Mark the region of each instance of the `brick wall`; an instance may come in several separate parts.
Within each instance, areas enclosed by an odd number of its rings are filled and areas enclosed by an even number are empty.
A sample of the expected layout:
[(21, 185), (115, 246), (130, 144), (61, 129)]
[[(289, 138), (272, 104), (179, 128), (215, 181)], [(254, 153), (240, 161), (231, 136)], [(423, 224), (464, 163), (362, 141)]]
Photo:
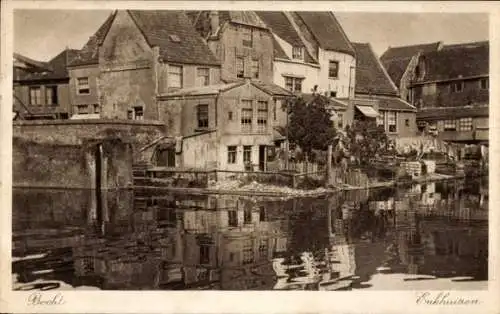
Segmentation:
[(159, 122), (139, 121), (128, 121), (108, 120), (103, 119), (99, 120), (74, 120), (52, 121), (13, 121), (13, 137), (17, 137), (39, 143), (45, 143), (69, 145), (80, 145), (86, 139), (103, 139), (111, 136), (130, 139), (135, 153), (142, 147), (164, 135), (165, 125)]
[[(95, 142), (86, 141), (82, 144), (78, 145), (50, 143), (40, 143), (17, 137), (13, 137), (13, 186), (28, 187), (61, 188), (70, 188), (87, 189), (96, 188), (96, 177), (101, 175), (101, 188), (125, 188), (132, 186), (132, 151), (130, 145), (119, 140), (112, 140), (108, 139)], [(97, 144), (102, 144), (102, 173), (96, 173), (96, 158)]]
[[(251, 64), (252, 60), (259, 60), (259, 80), (266, 82), (273, 82), (273, 46), (272, 35), (269, 31), (253, 28), (252, 35), (252, 47), (243, 47), (242, 43), (243, 39), (243, 35), (236, 25), (230, 24), (225, 29), (221, 37), (221, 48), (217, 51), (213, 51), (222, 63), (222, 77), (236, 79), (236, 58), (240, 57), (244, 58), (245, 74), (250, 77), (251, 73)], [(210, 44), (212, 49), (218, 45)]]

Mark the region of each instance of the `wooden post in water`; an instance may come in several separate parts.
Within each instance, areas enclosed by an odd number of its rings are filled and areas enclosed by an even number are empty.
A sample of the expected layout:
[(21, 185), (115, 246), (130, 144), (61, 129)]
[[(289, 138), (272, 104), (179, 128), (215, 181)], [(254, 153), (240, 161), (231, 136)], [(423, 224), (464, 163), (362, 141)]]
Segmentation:
[(329, 146), (328, 144), (327, 158), (326, 162), (327, 168), (326, 168), (327, 170), (325, 183), (325, 187), (328, 187), (332, 179), (331, 177), (332, 175), (332, 161), (333, 147), (331, 143)]

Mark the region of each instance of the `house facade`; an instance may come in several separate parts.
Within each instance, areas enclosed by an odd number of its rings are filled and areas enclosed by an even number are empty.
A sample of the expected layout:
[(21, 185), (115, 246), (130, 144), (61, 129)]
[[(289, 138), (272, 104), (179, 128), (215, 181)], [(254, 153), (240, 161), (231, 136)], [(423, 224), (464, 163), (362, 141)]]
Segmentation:
[(440, 50), (443, 46), (442, 42), (436, 42), (424, 44), (396, 47), (390, 47), (384, 52), (380, 58), (389, 75), (400, 91), (400, 97), (408, 102), (412, 103), (411, 95), (410, 91), (411, 85), (416, 78), (416, 73), (419, 72), (418, 66), (420, 61), (420, 57), (423, 53), (427, 53)]
[(352, 43), (356, 51), (356, 77), (355, 98), (353, 102), (355, 112), (354, 117), (369, 118), (376, 119), (377, 125), (382, 126), (390, 138), (417, 136), (416, 116), (417, 112), (415, 107), (403, 99), (399, 97), (399, 92), (397, 87), (392, 80), (385, 68), (376, 55), (370, 44), (364, 43)]
[(213, 55), (208, 47), (195, 31), (186, 15), (180, 11), (149, 11), (117, 10), (107, 19), (70, 65), (70, 71), (73, 101), (77, 114), (84, 118), (130, 119), (135, 120), (160, 120), (160, 113), (156, 96), (162, 93), (197, 86), (202, 86), (220, 82), (220, 63)]
[[(180, 149), (175, 151), (176, 157), (175, 166), (186, 168), (206, 168), (236, 171), (253, 170), (266, 171), (268, 149), (275, 145), (276, 133), (274, 129), (276, 118), (276, 109), (275, 93), (270, 92), (259, 84), (251, 80), (198, 88), (184, 89), (158, 96), (160, 107), (164, 109), (162, 119), (167, 122), (168, 134), (181, 139)], [(285, 96), (287, 91), (283, 90)]]
[(411, 86), (411, 92), (414, 104), (419, 110), (417, 117), (418, 124), (421, 131), (433, 134), (446, 141), (462, 143), (488, 143), (488, 133), (489, 79), (489, 42), (477, 42), (471, 43), (452, 45), (446, 45), (438, 51), (422, 54), (419, 61), (418, 72), (415, 74), (416, 78)]
[(41, 62), (30, 59), (18, 54), (14, 54), (14, 78), (13, 82), (14, 100), (14, 109), (22, 119), (68, 119), (71, 112), (69, 84), (69, 76), (66, 67), (68, 60), (76, 54), (75, 50), (66, 49), (47, 62)]

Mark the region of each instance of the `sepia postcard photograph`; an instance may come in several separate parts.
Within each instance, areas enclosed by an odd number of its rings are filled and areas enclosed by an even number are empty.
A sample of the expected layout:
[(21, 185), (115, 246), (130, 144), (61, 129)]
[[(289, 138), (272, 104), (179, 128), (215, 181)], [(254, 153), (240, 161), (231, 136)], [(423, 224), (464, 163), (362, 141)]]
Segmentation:
[(497, 264), (498, 246), (495, 172), (494, 102), (498, 102), (499, 10), (495, 3), (439, 2), (432, 3), (246, 2), (115, 2), (7, 1), (2, 4), (2, 137), (2, 235), (0, 312), (169, 313), (500, 313)]

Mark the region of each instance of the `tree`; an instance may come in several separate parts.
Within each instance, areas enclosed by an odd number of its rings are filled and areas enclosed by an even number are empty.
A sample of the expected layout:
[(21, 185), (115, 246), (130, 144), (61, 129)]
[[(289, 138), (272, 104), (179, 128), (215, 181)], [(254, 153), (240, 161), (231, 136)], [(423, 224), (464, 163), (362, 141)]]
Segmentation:
[(347, 127), (346, 131), (348, 139), (348, 148), (350, 155), (354, 157), (360, 165), (366, 166), (370, 164), (370, 159), (388, 153), (389, 147), (389, 140), (383, 126), (377, 126), (375, 120), (355, 120), (352, 125)]
[(313, 149), (322, 150), (326, 150), (329, 144), (332, 144), (336, 134), (336, 130), (331, 120), (331, 116), (326, 107), (328, 99), (319, 95), (315, 95), (311, 101), (307, 102), (302, 97), (291, 100), (288, 104), (289, 121), (288, 128), (288, 138), (290, 143), (298, 145), (302, 150), (306, 156), (309, 156)]

